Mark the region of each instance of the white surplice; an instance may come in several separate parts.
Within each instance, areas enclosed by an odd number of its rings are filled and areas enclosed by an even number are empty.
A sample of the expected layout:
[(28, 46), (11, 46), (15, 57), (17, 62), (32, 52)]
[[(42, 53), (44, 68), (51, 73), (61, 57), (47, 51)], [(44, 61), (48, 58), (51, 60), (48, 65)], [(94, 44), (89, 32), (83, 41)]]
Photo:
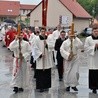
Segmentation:
[(88, 65), (89, 69), (98, 69), (98, 50), (97, 48), (95, 52), (95, 44), (97, 43), (98, 45), (98, 39), (96, 40), (91, 37), (93, 36), (90, 36), (86, 38), (84, 47), (86, 54), (87, 52), (88, 60)]
[[(29, 41), (31, 45), (32, 50), (32, 54), (30, 55), (34, 56), (35, 55), (34, 50), (34, 46), (36, 41), (37, 35), (36, 35), (33, 33), (32, 33), (30, 38)], [(35, 62), (35, 60), (32, 61)]]
[(79, 74), (79, 66), (78, 62), (79, 64), (78, 60), (79, 62), (78, 49), (82, 48), (82, 44), (83, 45), (79, 38), (75, 37), (77, 38), (73, 39), (73, 54), (75, 54), (74, 58), (70, 61), (68, 61), (68, 57), (70, 53), (71, 49), (70, 48), (71, 42), (69, 38), (63, 42), (60, 48), (60, 50), (61, 54), (64, 59), (64, 79), (66, 86), (70, 86), (73, 87), (78, 85), (79, 83), (78, 84)]
[[(31, 47), (29, 43), (26, 41), (22, 40), (21, 45), (21, 52), (23, 56), (22, 64), (20, 66), (17, 71), (16, 75), (14, 76), (15, 71), (17, 63), (16, 65), (16, 61), (18, 57), (19, 58), (19, 41), (17, 40), (18, 41), (15, 40), (11, 42), (9, 46), (9, 49), (14, 52), (13, 68), (13, 72), (11, 84), (11, 87), (20, 87), (18, 88), (24, 87), (22, 88), (29, 86), (30, 86), (30, 68), (29, 64), (30, 60)], [(17, 60), (19, 61), (20, 59)]]
[[(55, 46), (56, 38), (57, 40), (60, 36), (60, 32), (62, 31), (56, 30), (52, 33), (52, 34), (54, 42), (54, 46)], [(57, 51), (54, 50), (54, 53), (55, 65), (57, 65), (57, 58), (56, 60)]]
[[(47, 48), (43, 48), (45, 47), (44, 44), (44, 40), (40, 40), (39, 36), (37, 36), (36, 39), (34, 47), (34, 53), (33, 57), (34, 55), (34, 60), (36, 60), (36, 69), (43, 69), (43, 64), (44, 66), (45, 64), (44, 69), (48, 69), (52, 67), (53, 66), (53, 62), (52, 49), (50, 48), (53, 48), (51, 44), (53, 42), (48, 42), (50, 41), (46, 39), (47, 44), (48, 46), (48, 50)], [(43, 57), (41, 58), (38, 57), (42, 54), (46, 54), (45, 55), (44, 59)]]

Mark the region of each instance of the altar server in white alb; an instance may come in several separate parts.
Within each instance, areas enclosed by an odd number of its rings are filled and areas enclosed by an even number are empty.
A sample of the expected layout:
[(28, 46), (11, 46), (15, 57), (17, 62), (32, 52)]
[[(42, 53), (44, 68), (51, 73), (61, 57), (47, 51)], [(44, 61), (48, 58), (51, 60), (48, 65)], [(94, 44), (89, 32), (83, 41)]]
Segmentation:
[(75, 87), (80, 83), (78, 83), (79, 77), (79, 66), (78, 62), (79, 64), (78, 49), (82, 48), (82, 44), (83, 45), (79, 38), (74, 35), (73, 36), (71, 30), (69, 30), (68, 35), (68, 39), (63, 42), (60, 48), (60, 50), (61, 54), (64, 59), (64, 80), (66, 87), (66, 91), (70, 91), (70, 86), (74, 91), (78, 91), (79, 90)]
[(30, 86), (30, 71), (29, 67), (30, 68), (29, 64), (30, 60), (31, 47), (29, 43), (29, 42), (23, 40), (23, 35), (21, 32), (21, 34), (16, 36), (15, 40), (10, 43), (9, 48), (10, 50), (14, 52), (13, 68), (13, 72), (11, 86), (12, 87), (15, 89), (13, 90), (16, 94), (17, 92), (21, 92), (25, 89), (23, 88)]
[[(55, 31), (54, 30), (52, 34), (54, 42), (54, 48), (55, 46), (56, 38), (57, 40), (60, 36), (61, 29), (61, 25), (59, 25), (61, 24), (57, 25), (57, 27)], [(57, 51), (54, 50), (53, 55), (54, 53), (54, 57), (55, 65), (57, 65), (57, 58), (56, 60)]]
[(51, 45), (48, 44), (51, 44), (51, 41), (49, 42), (48, 43), (47, 36), (45, 36), (46, 30), (45, 28), (41, 28), (41, 30), (40, 34), (36, 39), (34, 49), (35, 52), (33, 53), (35, 53), (34, 58), (36, 61), (36, 89), (37, 89), (41, 92), (48, 91), (51, 86), (51, 70), (53, 62), (52, 51), (50, 48), (51, 48)]
[(98, 25), (94, 24), (93, 28), (92, 35), (86, 38), (84, 48), (86, 52), (88, 57), (88, 61), (89, 73), (89, 89), (91, 89), (93, 93), (97, 93), (98, 85)]

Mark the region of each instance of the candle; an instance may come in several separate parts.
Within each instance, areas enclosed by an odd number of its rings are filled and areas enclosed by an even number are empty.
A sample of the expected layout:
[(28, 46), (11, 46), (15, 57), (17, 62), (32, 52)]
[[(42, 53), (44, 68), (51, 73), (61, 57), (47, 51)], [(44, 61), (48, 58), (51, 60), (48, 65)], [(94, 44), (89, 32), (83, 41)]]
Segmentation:
[(19, 36), (21, 32), (21, 27), (19, 22), (18, 25), (17, 30)]
[(74, 23), (72, 21), (71, 32), (73, 36), (74, 34)]

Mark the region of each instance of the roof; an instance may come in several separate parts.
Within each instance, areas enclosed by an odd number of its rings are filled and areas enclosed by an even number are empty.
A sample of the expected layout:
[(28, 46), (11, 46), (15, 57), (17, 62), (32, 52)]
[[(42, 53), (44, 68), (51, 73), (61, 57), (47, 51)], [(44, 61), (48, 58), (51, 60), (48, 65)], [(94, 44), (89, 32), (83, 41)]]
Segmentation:
[(92, 18), (88, 12), (75, 0), (58, 0), (73, 14), (73, 15), (78, 18)]
[(37, 5), (35, 6), (33, 10), (32, 10), (26, 15), (29, 16), (30, 16), (31, 13), (42, 3), (42, 1)]
[[(73, 15), (78, 18), (92, 18), (92, 16), (76, 1), (78, 0), (59, 0), (72, 14), (73, 14)], [(30, 16), (31, 12), (37, 8), (42, 2), (42, 1), (27, 15), (28, 16)]]
[(0, 1), (0, 16), (18, 16), (20, 13), (19, 14), (20, 10), (20, 2), (18, 1)]
[(33, 10), (34, 9), (36, 5), (32, 5), (20, 4), (20, 2), (18, 1), (10, 1), (4, 0), (6, 1), (3, 0), (1, 1), (0, 2), (0, 16), (19, 16), (20, 12), (20, 9), (24, 10), (22, 9), (29, 10)]
[(20, 9), (22, 9), (22, 10), (24, 9), (27, 10), (25, 9), (29, 10), (33, 10), (34, 9), (36, 5), (32, 5), (20, 4)]

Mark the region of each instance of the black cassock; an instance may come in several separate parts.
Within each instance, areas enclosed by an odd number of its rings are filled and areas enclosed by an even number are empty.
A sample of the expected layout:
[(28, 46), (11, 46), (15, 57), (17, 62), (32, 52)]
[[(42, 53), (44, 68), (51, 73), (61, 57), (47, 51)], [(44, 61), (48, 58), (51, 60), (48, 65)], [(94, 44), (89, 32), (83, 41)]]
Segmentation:
[(36, 89), (46, 89), (51, 87), (51, 67), (50, 69), (40, 70), (41, 69), (36, 69)]
[(57, 65), (59, 77), (59, 79), (62, 79), (63, 77), (63, 57), (62, 57), (60, 52), (60, 48), (64, 40), (66, 40), (66, 37), (63, 41), (61, 38), (58, 38), (55, 43), (55, 49), (57, 52), (56, 58), (57, 60)]
[[(51, 68), (46, 69), (42, 70), (44, 69), (36, 69), (36, 89), (47, 89), (51, 87)], [(39, 36), (40, 40), (44, 40), (44, 39), (41, 35)], [(48, 49), (48, 46), (47, 45), (44, 47)], [(38, 57), (41, 58), (43, 56)], [(47, 39), (47, 37), (44, 38)]]

